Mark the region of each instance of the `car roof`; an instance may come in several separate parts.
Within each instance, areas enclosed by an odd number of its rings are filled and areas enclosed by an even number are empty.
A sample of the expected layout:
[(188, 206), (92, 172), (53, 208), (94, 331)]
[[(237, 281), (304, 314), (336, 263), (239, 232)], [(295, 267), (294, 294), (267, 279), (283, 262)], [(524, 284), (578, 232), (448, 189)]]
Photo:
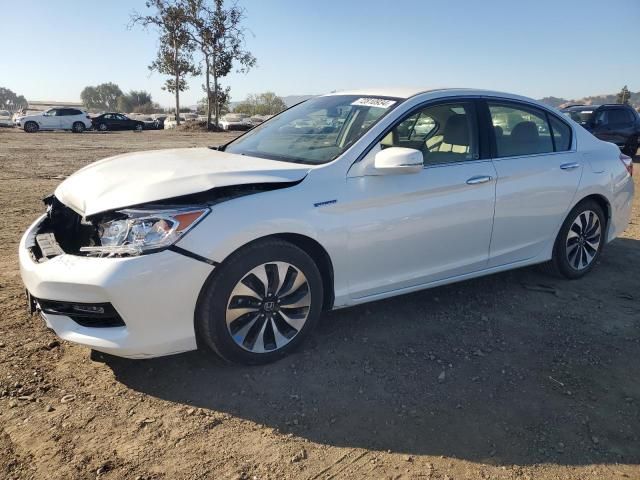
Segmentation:
[(401, 88), (373, 88), (354, 90), (350, 90), (333, 92), (326, 95), (354, 95), (371, 96), (390, 97), (406, 99), (419, 95), (428, 95), (432, 98), (455, 96), (481, 96), (498, 97), (508, 99), (518, 100), (540, 104), (537, 100), (523, 96), (504, 92), (480, 89), (462, 88), (434, 88), (430, 89), (426, 88), (399, 87)]
[(562, 109), (565, 110), (574, 110), (572, 111), (589, 109), (591, 110), (595, 110), (601, 107), (625, 108), (634, 108), (629, 105), (625, 104), (595, 104), (591, 105), (570, 105)]

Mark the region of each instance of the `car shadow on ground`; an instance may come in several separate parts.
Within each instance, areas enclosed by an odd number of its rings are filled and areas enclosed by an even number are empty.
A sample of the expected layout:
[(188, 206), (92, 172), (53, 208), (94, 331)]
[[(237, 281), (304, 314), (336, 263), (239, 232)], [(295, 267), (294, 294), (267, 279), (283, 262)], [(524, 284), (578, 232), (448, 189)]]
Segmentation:
[(325, 314), (317, 331), (299, 352), (274, 364), (257, 367), (228, 366), (207, 353), (197, 352), (139, 362), (93, 353), (94, 359), (105, 362), (114, 372), (118, 380), (134, 390), (177, 403), (223, 412), (324, 444), (416, 454), (441, 455), (494, 464), (518, 464), (551, 463), (573, 465), (614, 462), (640, 464), (640, 293), (640, 275), (629, 275), (640, 270), (640, 241), (622, 238), (609, 245), (598, 267), (586, 278), (571, 282), (546, 276), (534, 268), (518, 270)]

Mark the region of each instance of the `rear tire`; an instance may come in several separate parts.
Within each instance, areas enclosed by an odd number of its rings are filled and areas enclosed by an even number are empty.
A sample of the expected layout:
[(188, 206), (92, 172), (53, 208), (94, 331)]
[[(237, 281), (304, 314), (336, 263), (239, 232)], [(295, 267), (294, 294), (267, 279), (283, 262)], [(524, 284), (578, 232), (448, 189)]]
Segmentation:
[(205, 344), (222, 358), (230, 362), (249, 364), (264, 364), (280, 359), (299, 346), (314, 328), (321, 313), (323, 302), (323, 285), (319, 269), (309, 255), (298, 247), (285, 241), (273, 239), (255, 242), (239, 250), (218, 266), (203, 287), (196, 307), (195, 322), (196, 332), (199, 342)]
[(597, 262), (601, 254), (606, 239), (607, 221), (605, 214), (599, 204), (593, 200), (585, 200), (576, 205), (567, 216), (557, 236), (554, 246), (552, 259), (541, 267), (548, 273), (570, 279), (578, 279), (590, 272)]
[(142, 132), (143, 130), (143, 125), (139, 124), (137, 124), (134, 129), (137, 132)]
[(107, 125), (104, 123), (100, 123), (99, 125), (98, 123), (97, 129), (98, 131), (103, 132), (107, 131), (108, 129)]
[(72, 126), (72, 132), (75, 133), (80, 133), (84, 132), (85, 128), (85, 125), (81, 122), (74, 122)]
[(38, 131), (39, 130), (39, 126), (36, 122), (32, 121), (29, 121), (25, 123), (24, 127), (24, 131), (28, 133), (34, 133)]

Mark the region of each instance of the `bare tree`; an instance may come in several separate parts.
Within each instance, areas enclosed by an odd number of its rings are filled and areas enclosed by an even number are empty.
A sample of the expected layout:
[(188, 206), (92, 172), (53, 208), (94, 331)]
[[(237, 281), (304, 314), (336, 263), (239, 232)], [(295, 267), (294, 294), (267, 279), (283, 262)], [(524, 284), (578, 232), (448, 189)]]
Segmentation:
[(189, 88), (184, 77), (188, 75), (198, 75), (200, 72), (193, 60), (194, 45), (188, 32), (189, 25), (183, 8), (174, 0), (147, 0), (146, 7), (156, 11), (151, 15), (142, 15), (136, 12), (131, 15), (130, 26), (141, 25), (145, 28), (152, 26), (157, 28), (160, 33), (159, 46), (156, 59), (149, 65), (149, 69), (172, 77), (165, 82), (164, 89), (175, 94), (176, 123), (180, 124), (180, 110), (179, 93)]
[[(224, 78), (232, 71), (234, 64), (238, 65), (238, 72), (246, 72), (256, 64), (256, 58), (244, 48), (245, 30), (241, 25), (245, 17), (245, 11), (235, 3), (227, 8), (222, 0), (179, 0), (187, 17), (189, 25), (188, 34), (192, 42), (200, 51), (205, 66), (204, 70), (205, 78), (204, 90), (207, 94), (207, 128), (211, 129), (211, 121), (212, 113), (215, 118), (215, 125), (218, 125), (220, 110), (220, 99), (224, 97), (220, 84), (220, 79)], [(213, 90), (211, 86), (211, 79), (213, 79)]]

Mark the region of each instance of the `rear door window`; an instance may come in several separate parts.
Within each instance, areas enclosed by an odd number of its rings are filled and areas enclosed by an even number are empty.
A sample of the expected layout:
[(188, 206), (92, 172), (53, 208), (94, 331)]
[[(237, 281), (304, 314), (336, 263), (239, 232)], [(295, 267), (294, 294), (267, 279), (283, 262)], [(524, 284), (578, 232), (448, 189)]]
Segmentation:
[(521, 104), (496, 102), (489, 101), (488, 103), (496, 144), (496, 158), (539, 154), (553, 152), (554, 148), (552, 136), (546, 113), (540, 109)]

